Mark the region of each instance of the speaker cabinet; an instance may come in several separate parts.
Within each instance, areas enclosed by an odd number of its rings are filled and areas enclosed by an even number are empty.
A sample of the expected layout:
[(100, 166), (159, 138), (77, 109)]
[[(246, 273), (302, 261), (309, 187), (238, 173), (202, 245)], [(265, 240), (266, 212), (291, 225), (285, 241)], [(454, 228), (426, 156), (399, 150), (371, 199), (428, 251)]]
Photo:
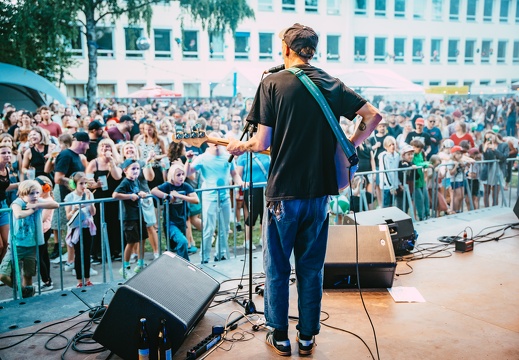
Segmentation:
[(519, 218), (519, 197), (516, 201), (515, 205), (513, 209), (514, 214)]
[(358, 251), (358, 269), (361, 288), (388, 288), (392, 287), (396, 266), (396, 260), (388, 225), (368, 225), (347, 226), (329, 226), (327, 251), (325, 260), (323, 286), (326, 289), (334, 289), (357, 288), (359, 283), (357, 279), (357, 249)]
[(173, 354), (178, 350), (185, 339), (203, 316), (214, 298), (220, 287), (217, 281), (189, 262), (170, 252), (165, 252), (162, 256), (155, 260), (140, 273), (129, 280), (117, 290), (93, 336), (94, 340), (103, 345), (122, 358), (127, 360), (138, 359), (139, 321), (142, 317), (147, 319), (147, 328), (150, 341), (150, 359), (157, 359), (157, 338), (161, 319), (166, 319), (167, 327), (172, 345)]

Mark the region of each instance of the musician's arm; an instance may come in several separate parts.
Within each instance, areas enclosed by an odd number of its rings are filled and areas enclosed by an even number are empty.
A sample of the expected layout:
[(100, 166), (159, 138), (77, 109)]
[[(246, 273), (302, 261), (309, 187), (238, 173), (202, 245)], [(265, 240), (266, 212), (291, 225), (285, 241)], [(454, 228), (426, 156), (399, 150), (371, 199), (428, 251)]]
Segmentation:
[(353, 143), (355, 147), (362, 143), (374, 131), (378, 124), (382, 119), (382, 117), (376, 108), (367, 101), (356, 113), (362, 117), (361, 121), (358, 124), (353, 135), (350, 139)]
[(250, 139), (245, 142), (230, 139), (227, 149), (230, 153), (237, 156), (242, 154), (246, 152), (260, 152), (267, 149), (271, 145), (272, 128), (259, 124), (257, 133)]

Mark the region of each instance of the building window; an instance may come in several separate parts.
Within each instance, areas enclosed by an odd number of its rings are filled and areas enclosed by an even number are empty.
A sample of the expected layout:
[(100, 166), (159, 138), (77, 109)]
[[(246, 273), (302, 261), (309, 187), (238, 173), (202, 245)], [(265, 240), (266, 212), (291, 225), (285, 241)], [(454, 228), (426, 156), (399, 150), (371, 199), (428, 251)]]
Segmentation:
[(405, 38), (395, 38), (394, 41), (394, 62), (396, 63), (400, 63), (404, 62), (405, 50)]
[(156, 84), (161, 87), (168, 90), (172, 90), (173, 92), (174, 88), (174, 83), (170, 82), (166, 83), (162, 83), (158, 82)]
[(477, 2), (479, 1), (475, 0), (468, 0), (467, 3), (467, 7), (466, 20), (469, 21), (474, 21), (476, 20)]
[(340, 7), (341, 3), (340, 0), (327, 0), (327, 14), (332, 15), (340, 15)]
[(474, 63), (474, 62), (475, 40), (466, 40), (465, 45), (465, 53), (464, 58), (465, 56), (465, 61), (464, 59), (465, 64), (470, 64)]
[(386, 0), (375, 0), (375, 16), (386, 16)]
[(493, 8), (494, 0), (484, 0), (483, 17), (483, 21), (487, 22), (491, 22), (492, 20)]
[(442, 20), (443, 18), (443, 0), (432, 0), (432, 19), (435, 20)]
[(429, 81), (429, 86), (438, 86), (442, 83), (440, 81)]
[(64, 43), (65, 41), (67, 45), (67, 50), (71, 53), (73, 57), (82, 57), (84, 56), (83, 49), (83, 42), (82, 40), (83, 36), (81, 32), (81, 28), (80, 26), (76, 26), (76, 31), (75, 36), (69, 39), (64, 39)]
[(142, 36), (143, 30), (142, 28), (129, 27), (124, 29), (125, 35), (125, 47), (126, 51), (125, 52), (126, 58), (142, 59), (145, 53), (137, 48), (137, 40)]
[(310, 13), (317, 13), (318, 11), (318, 0), (305, 0), (305, 12)]
[(114, 34), (113, 33), (113, 28), (109, 27), (96, 27), (96, 35), (95, 33), (96, 38), (95, 39), (97, 47), (97, 53), (99, 57), (107, 57), (114, 58), (113, 38)]
[(457, 59), (459, 54), (458, 45), (459, 47), (459, 40), (449, 40), (448, 43), (448, 62), (451, 63), (457, 63)]
[(80, 98), (86, 98), (86, 93), (85, 89), (86, 85), (84, 84), (66, 84), (67, 97)]
[(258, 0), (258, 10), (261, 11), (273, 11), (273, 0)]
[(515, 21), (517, 23), (519, 23), (519, 0), (517, 0), (516, 5)]
[(486, 86), (490, 85), (490, 80), (480, 80), (479, 83), (479, 85)]
[(355, 2), (355, 10), (354, 14), (357, 15), (366, 15), (367, 13), (367, 7), (366, 0), (354, 0)]
[(448, 81), (446, 82), (446, 86), (457, 86), (458, 82), (459, 81), (451, 80), (453, 81)]
[(116, 95), (116, 90), (115, 92), (116, 85), (114, 84), (98, 84), (97, 87), (97, 97), (115, 97)]
[(354, 40), (354, 52), (355, 56), (354, 58), (355, 62), (365, 62), (366, 60), (366, 55), (367, 37), (355, 37)]
[(508, 22), (508, 17), (510, 2), (509, 0), (501, 0), (500, 3), (500, 14), (499, 21), (504, 23)]
[(404, 18), (405, 16), (405, 9), (406, 5), (405, 0), (395, 0), (394, 12), (394, 16), (400, 18)]
[(416, 63), (420, 63), (422, 62), (424, 57), (423, 50), (423, 44), (424, 40), (422, 39), (413, 39), (413, 62)]
[(295, 0), (282, 0), (282, 10), (285, 11), (295, 12), (296, 8), (295, 4)]
[(198, 83), (185, 83), (183, 84), (184, 88), (184, 92), (183, 93), (184, 97), (189, 98), (199, 98), (200, 96), (200, 84)]
[(425, 14), (425, 10), (426, 4), (425, 0), (416, 0), (414, 1), (413, 14), (413, 18), (416, 19), (424, 19)]
[(497, 57), (497, 63), (501, 63), (501, 64), (506, 62), (506, 52), (507, 42), (506, 40), (502, 40), (498, 42)]
[(513, 48), (513, 62), (514, 64), (518, 64), (519, 62), (519, 41), (514, 41)]
[(339, 48), (340, 36), (336, 35), (328, 35), (327, 38), (327, 60), (338, 61), (340, 57), (339, 52)]
[(145, 86), (145, 83), (143, 82), (141, 83), (128, 83), (127, 86), (127, 90), (128, 94), (130, 94), (139, 90), (144, 86)]
[(166, 58), (170, 59), (172, 57), (171, 44), (171, 30), (167, 29), (154, 29), (154, 34), (155, 54), (155, 58)]
[(467, 80), (469, 81), (464, 81), (463, 84), (463, 86), (468, 86), (470, 88), (474, 82), (474, 81)]
[(259, 59), (262, 60), (272, 59), (273, 57), (273, 34), (271, 33), (259, 33)]
[(490, 61), (490, 53), (492, 46), (492, 41), (490, 40), (484, 40), (482, 41), (481, 52), (481, 63), (489, 63)]
[(235, 59), (249, 59), (249, 43), (250, 33), (248, 32), (236, 32), (235, 37)]
[(460, 0), (450, 0), (449, 11), (449, 19), (452, 20), (459, 20), (459, 4)]
[(192, 30), (183, 30), (182, 35), (183, 58), (188, 59), (198, 59), (198, 31)]
[(221, 32), (210, 31), (209, 34), (209, 48), (210, 58), (213, 59), (224, 59), (224, 34)]
[(495, 82), (496, 86), (498, 84), (506, 84), (507, 80), (506, 82), (506, 79), (496, 79)]
[(375, 38), (374, 41), (374, 61), (377, 62), (385, 62), (387, 53), (386, 48), (386, 43), (387, 39), (385, 38)]
[(431, 57), (430, 59), (431, 63), (437, 63), (440, 61), (441, 47), (441, 39), (431, 39)]

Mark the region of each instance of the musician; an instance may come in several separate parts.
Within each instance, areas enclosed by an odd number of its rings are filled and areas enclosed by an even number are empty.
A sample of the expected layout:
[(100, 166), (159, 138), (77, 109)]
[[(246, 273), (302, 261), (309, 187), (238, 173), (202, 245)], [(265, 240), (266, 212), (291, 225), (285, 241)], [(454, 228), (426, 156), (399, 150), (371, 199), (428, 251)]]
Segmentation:
[[(264, 266), (266, 277), (264, 304), (267, 326), (274, 329), (267, 334), (267, 342), (280, 355), (287, 356), (291, 354), (291, 345), (288, 339), (289, 281), (291, 271), (290, 256), (294, 250), (298, 295), (299, 320), (296, 327), (299, 355), (310, 355), (315, 345), (315, 335), (319, 333), (323, 270), (328, 232), (328, 196), (339, 194), (334, 161), (336, 139), (319, 105), (301, 81), (293, 73), (282, 71), (268, 76), (259, 86), (247, 120), (258, 124), (258, 134), (246, 142), (240, 142), (231, 139), (227, 148), (230, 153), (239, 155), (247, 151), (257, 152), (271, 147), (271, 164), (266, 192), (267, 208), (264, 221)], [(382, 118), (373, 106), (337, 79), (309, 63), (315, 53), (319, 38), (311, 27), (295, 24), (280, 33), (285, 68), (298, 67), (315, 83), (324, 95), (338, 122), (341, 115), (352, 121), (357, 113), (361, 118), (351, 139), (355, 146), (363, 142)]]

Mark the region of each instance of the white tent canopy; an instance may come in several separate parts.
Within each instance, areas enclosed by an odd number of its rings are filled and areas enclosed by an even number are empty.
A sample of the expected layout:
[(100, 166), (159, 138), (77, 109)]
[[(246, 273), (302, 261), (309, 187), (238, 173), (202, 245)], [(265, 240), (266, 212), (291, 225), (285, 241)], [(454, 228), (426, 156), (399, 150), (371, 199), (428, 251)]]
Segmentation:
[(231, 71), (221, 80), (218, 83), (212, 90), (212, 97), (233, 97), (234, 92), (243, 94), (241, 95), (246, 98), (255, 96), (256, 92), (259, 82), (255, 83), (252, 81), (242, 73), (237, 71)]

